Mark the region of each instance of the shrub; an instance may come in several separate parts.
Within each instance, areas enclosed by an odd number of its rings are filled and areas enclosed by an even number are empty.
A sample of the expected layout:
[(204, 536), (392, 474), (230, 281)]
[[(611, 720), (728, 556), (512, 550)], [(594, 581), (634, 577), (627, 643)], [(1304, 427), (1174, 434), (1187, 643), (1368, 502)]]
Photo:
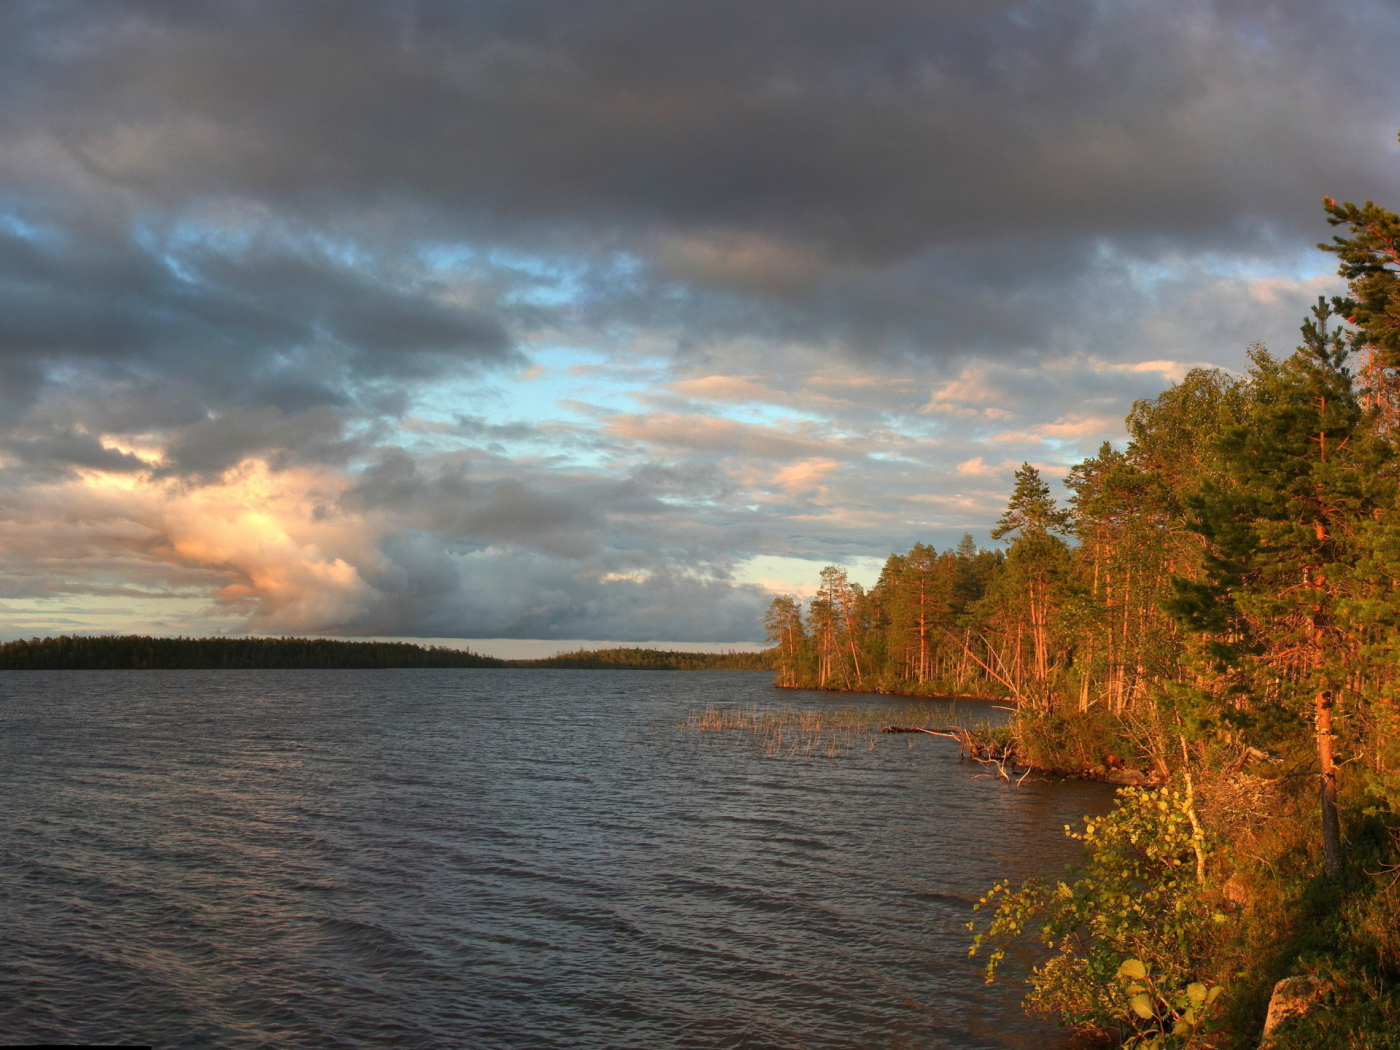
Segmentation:
[(1070, 714), (1056, 713), (1036, 713), (1023, 709), (1017, 713), (1014, 725), (1015, 734), (1024, 762), (1036, 768), (1070, 772), (1101, 767), (1108, 755), (1122, 751), (1122, 738), (1112, 717), (1103, 711)]
[(994, 909), (986, 931), (975, 936), (971, 952), (991, 946), (985, 973), (993, 980), (1008, 941), (1031, 932), (1053, 953), (1031, 973), (1028, 1007), (1058, 1017), (1064, 1025), (1083, 1033), (1115, 1034), (1133, 1047), (1191, 1047), (1220, 990), (1202, 975), (1223, 916), (1210, 907), (1198, 874), (1207, 848), (1193, 820), (1193, 798), (1188, 790), (1127, 788), (1119, 792), (1112, 812), (1099, 819), (1086, 818), (1083, 832), (1065, 831), (1086, 845), (1087, 861), (1065, 881), (1032, 880), (1017, 888), (998, 883), (977, 905)]

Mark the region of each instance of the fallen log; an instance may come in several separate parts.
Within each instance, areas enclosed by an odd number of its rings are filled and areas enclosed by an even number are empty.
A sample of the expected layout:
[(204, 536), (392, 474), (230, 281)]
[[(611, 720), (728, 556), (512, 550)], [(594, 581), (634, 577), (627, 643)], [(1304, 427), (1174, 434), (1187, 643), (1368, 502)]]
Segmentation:
[(909, 727), (892, 725), (881, 729), (882, 733), (925, 733), (931, 735), (939, 736), (961, 741), (963, 737), (963, 731), (955, 729), (936, 730), (919, 727)]
[[(1009, 746), (1003, 747), (999, 752), (985, 745), (979, 746), (973, 734), (966, 729), (958, 727), (949, 727), (942, 730), (914, 727), (892, 725), (884, 728), (881, 732), (890, 733), (921, 733), (953, 739), (960, 744), (960, 756), (964, 756), (984, 765), (993, 767), (998, 777), (1010, 783), (1011, 779), (1007, 772), (1006, 766), (1013, 758), (1013, 749)], [(1019, 784), (1031, 772), (1028, 767), (1019, 780), (1014, 783)]]

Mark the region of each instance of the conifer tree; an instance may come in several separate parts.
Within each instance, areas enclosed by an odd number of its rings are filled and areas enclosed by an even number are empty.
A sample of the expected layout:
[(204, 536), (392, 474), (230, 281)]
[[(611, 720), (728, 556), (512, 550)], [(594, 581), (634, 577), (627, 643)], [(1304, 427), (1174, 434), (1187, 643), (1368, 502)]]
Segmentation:
[(1339, 611), (1356, 584), (1365, 551), (1358, 541), (1360, 524), (1394, 499), (1389, 469), (1390, 446), (1373, 431), (1374, 416), (1363, 411), (1345, 363), (1349, 352), (1342, 332), (1328, 330), (1331, 308), (1321, 299), (1303, 326), (1304, 345), (1282, 364), (1257, 351), (1252, 379), (1253, 406), (1245, 422), (1226, 431), (1218, 444), (1227, 469), (1226, 483), (1207, 486), (1197, 503), (1201, 530), (1213, 547), (1200, 582), (1180, 584), (1175, 608), (1193, 627), (1213, 633), (1216, 656), (1249, 672), (1258, 702), (1276, 698), (1313, 722), (1318, 765), (1325, 868), (1330, 875), (1341, 871), (1342, 860), (1336, 786), (1335, 713), (1348, 685), (1349, 625)]
[(905, 558), (902, 593), (903, 601), (899, 603), (900, 622), (909, 636), (913, 668), (912, 680), (921, 683), (933, 676), (933, 655), (940, 642), (939, 634), (948, 625), (952, 594), (952, 577), (946, 562), (933, 547), (917, 543)]
[(1333, 299), (1333, 310), (1354, 326), (1349, 339), (1351, 347), (1360, 354), (1364, 405), (1376, 409), (1381, 430), (1394, 431), (1400, 428), (1400, 335), (1400, 216), (1369, 201), (1360, 206), (1351, 203), (1339, 204), (1331, 198), (1323, 198), (1331, 226), (1349, 225), (1351, 237), (1334, 236), (1333, 243), (1318, 246), (1339, 256), (1339, 274), (1348, 280), (1348, 295)]
[(1024, 537), (1039, 533), (1065, 533), (1069, 529), (1070, 513), (1058, 508), (1048, 485), (1041, 477), (1036, 467), (1024, 462), (1015, 473), (1015, 486), (1007, 508), (990, 535), (996, 541), (1015, 532)]
[(849, 581), (846, 570), (838, 566), (827, 566), (821, 572), (821, 585), (812, 604), (813, 610), (820, 610), (823, 628), (821, 650), (826, 660), (827, 670), (824, 679), (838, 672), (847, 688), (862, 686), (864, 677), (861, 655), (863, 608), (863, 592), (860, 586)]
[(996, 597), (1007, 612), (1003, 614), (1003, 637), (1009, 641), (1014, 628), (1016, 640), (1009, 659), (1000, 658), (1018, 684), (1024, 678), (1020, 639), (1022, 635), (1019, 605), (1024, 609), (1030, 632), (1031, 649), (1029, 673), (1034, 683), (1034, 701), (1046, 712), (1054, 705), (1050, 680), (1051, 654), (1050, 623), (1068, 573), (1068, 548), (1057, 534), (1069, 531), (1070, 513), (1058, 507), (1037, 469), (1026, 462), (1015, 473), (1016, 483), (1007, 508), (990, 535), (997, 540), (1014, 534)]
[(1355, 327), (1350, 340), (1354, 348), (1374, 347), (1382, 353), (1382, 364), (1390, 368), (1400, 367), (1400, 216), (1369, 201), (1360, 206), (1349, 202), (1340, 205), (1330, 197), (1323, 200), (1332, 226), (1346, 225), (1351, 228), (1351, 237), (1335, 236), (1331, 244), (1319, 244), (1320, 249), (1338, 255), (1339, 273), (1349, 281), (1348, 295), (1333, 300), (1333, 310)]
[(773, 644), (775, 651), (775, 672), (779, 684), (791, 688), (799, 684), (801, 654), (806, 638), (799, 604), (790, 596), (783, 595), (773, 598), (765, 618), (767, 640)]

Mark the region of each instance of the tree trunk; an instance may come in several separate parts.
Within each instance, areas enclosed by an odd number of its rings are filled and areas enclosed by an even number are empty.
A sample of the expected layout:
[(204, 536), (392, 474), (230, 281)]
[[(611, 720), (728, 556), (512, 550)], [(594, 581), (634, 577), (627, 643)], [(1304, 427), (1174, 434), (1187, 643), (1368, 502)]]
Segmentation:
[(922, 683), (928, 679), (928, 655), (926, 603), (924, 589), (921, 583), (918, 627), (919, 625), (919, 660), (917, 681)]
[(1197, 883), (1204, 885), (1206, 879), (1205, 833), (1198, 817), (1195, 802), (1194, 784), (1190, 771), (1190, 758), (1184, 735), (1179, 737), (1183, 762), (1183, 777), (1185, 785), (1185, 798), (1187, 814), (1192, 827), (1192, 846), (1196, 862)]
[[(1319, 793), (1322, 819), (1324, 870), (1329, 877), (1342, 874), (1343, 862), (1337, 797), (1333, 723), (1334, 698), (1331, 691), (1320, 682), (1315, 697), (1315, 721), (1320, 773)], [(1324, 639), (1323, 626), (1316, 611), (1311, 622), (1314, 673), (1321, 676), (1324, 666)], [(1319, 539), (1325, 534), (1320, 523), (1317, 527)]]
[(1032, 623), (1035, 665), (1035, 673), (1042, 684), (1048, 676), (1048, 646), (1046, 636), (1046, 623), (1045, 598), (1043, 584), (1032, 583), (1030, 591), (1030, 612)]
[(1330, 691), (1318, 690), (1316, 697), (1316, 717), (1317, 741), (1320, 764), (1320, 797), (1322, 816), (1324, 867), (1327, 875), (1334, 876), (1342, 874), (1343, 860), (1337, 797), (1333, 726), (1333, 701)]

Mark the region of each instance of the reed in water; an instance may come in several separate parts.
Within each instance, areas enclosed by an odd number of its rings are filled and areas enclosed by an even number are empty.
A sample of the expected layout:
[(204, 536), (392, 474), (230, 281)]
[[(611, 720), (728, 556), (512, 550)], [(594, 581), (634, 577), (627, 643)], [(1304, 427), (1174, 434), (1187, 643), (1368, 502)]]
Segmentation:
[(982, 740), (1006, 733), (1004, 729), (981, 720), (969, 726), (949, 726), (947, 713), (932, 709), (920, 711), (917, 707), (879, 707), (742, 709), (710, 705), (689, 713), (679, 726), (685, 732), (729, 734), (735, 741), (753, 745), (770, 757), (809, 757), (816, 754), (834, 758), (857, 749), (873, 750), (881, 736), (892, 732), (930, 733), (959, 741)]

